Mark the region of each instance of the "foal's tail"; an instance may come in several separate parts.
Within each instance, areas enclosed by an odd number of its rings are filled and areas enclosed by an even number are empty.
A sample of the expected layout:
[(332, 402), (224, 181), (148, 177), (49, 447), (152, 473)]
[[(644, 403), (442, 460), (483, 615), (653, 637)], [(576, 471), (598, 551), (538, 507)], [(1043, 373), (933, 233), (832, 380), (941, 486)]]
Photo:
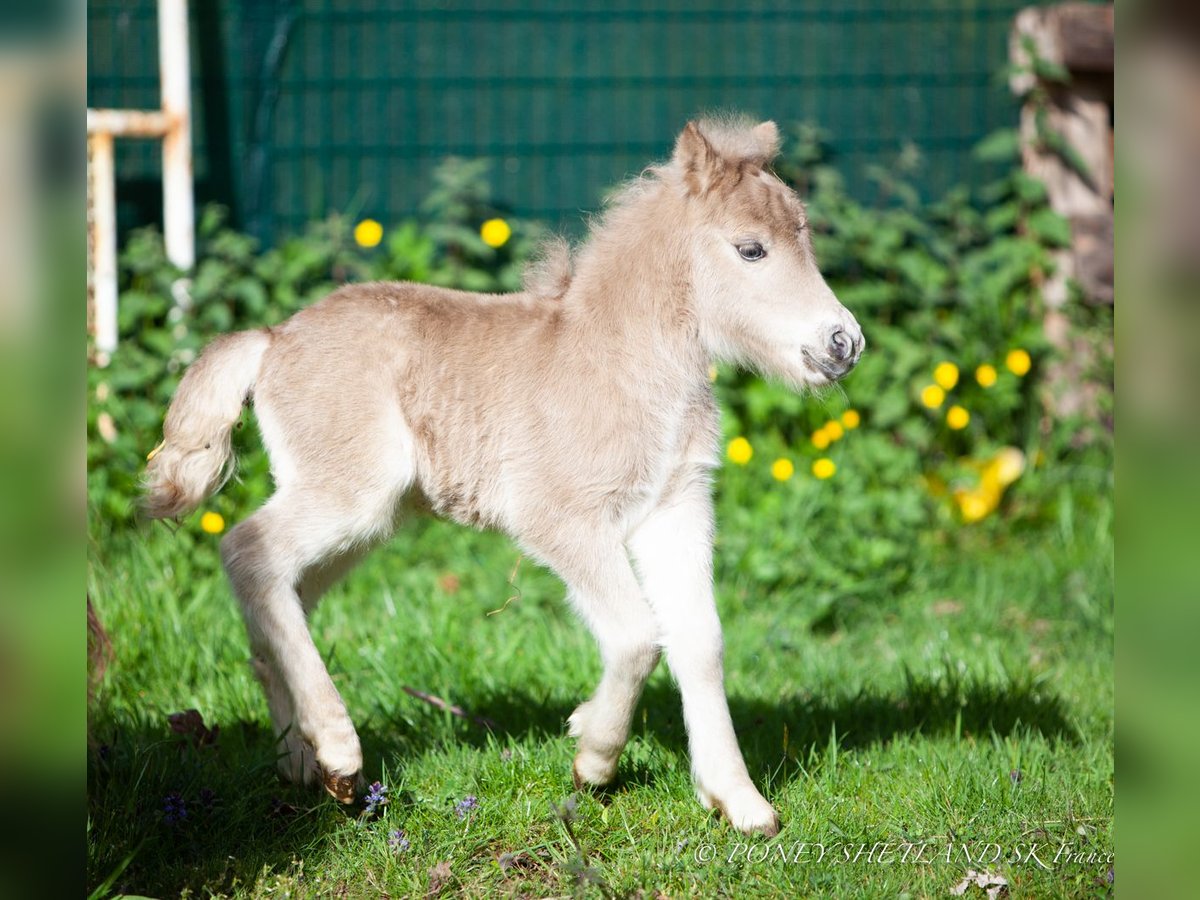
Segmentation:
[(163, 429), (164, 441), (150, 455), (143, 481), (143, 510), (150, 518), (175, 518), (191, 512), (223, 485), (232, 472), (230, 433), (258, 376), (263, 355), (272, 340), (266, 329), (227, 334), (213, 341), (187, 370), (168, 409)]

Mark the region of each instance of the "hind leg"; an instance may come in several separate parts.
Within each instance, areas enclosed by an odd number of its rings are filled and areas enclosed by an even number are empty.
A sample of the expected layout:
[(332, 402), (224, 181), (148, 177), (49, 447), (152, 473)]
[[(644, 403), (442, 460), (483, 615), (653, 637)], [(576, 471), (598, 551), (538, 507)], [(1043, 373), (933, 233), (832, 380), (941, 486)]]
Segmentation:
[[(362, 492), (354, 494), (354, 506), (348, 508), (343, 499), (318, 490), (292, 486), (274, 496), (260, 511), (233, 529), (221, 544), (225, 567), (242, 608), (257, 672), (263, 681), (274, 722), (285, 738), (287, 774), (305, 779), (313, 766), (307, 761), (305, 744), (309, 747), (327, 790), (342, 802), (352, 802), (362, 759), (358, 736), (308, 630), (302, 593), (318, 594), (341, 558), (371, 543), (390, 529), (394, 498), (392, 492), (365, 498)], [(311, 575), (305, 592), (305, 573)]]
[[(277, 763), (281, 775), (287, 780), (308, 785), (320, 783), (322, 776), (313, 747), (301, 737), (296, 723), (292, 701), (282, 677), (265, 651), (252, 657), (251, 665), (263, 689), (267, 700), (279, 751)], [(311, 616), (323, 594), (337, 583), (366, 555), (367, 548), (345, 552), (309, 569), (301, 578), (298, 593), (306, 617)]]

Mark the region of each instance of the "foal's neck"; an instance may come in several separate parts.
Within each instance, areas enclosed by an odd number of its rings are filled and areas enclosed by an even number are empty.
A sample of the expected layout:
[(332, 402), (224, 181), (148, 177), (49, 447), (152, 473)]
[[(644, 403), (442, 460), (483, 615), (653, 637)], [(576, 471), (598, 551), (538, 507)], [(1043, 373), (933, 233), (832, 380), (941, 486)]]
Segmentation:
[(687, 240), (676, 219), (656, 207), (654, 194), (610, 215), (580, 250), (571, 286), (563, 299), (564, 323), (587, 346), (635, 357), (649, 355), (657, 361), (660, 373), (690, 380), (707, 378), (708, 362), (701, 340), (693, 300), (692, 267)]

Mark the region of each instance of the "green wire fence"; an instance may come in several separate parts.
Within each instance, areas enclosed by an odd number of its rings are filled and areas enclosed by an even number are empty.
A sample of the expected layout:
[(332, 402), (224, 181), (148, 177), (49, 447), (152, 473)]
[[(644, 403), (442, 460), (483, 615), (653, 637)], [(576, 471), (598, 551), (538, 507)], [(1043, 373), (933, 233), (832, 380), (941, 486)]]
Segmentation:
[[(865, 0), (588, 2), (553, 0), (193, 0), (191, 11), (197, 198), (229, 205), (235, 223), (266, 240), (299, 230), (306, 221), (335, 210), (391, 222), (413, 214), (437, 163), (449, 155), (490, 159), (495, 198), (512, 211), (560, 225), (597, 206), (605, 188), (669, 153), (674, 134), (697, 111), (733, 108), (786, 123), (810, 121), (828, 132), (833, 158), (854, 194), (869, 197), (868, 163), (890, 164), (905, 145), (916, 145), (924, 161), (913, 180), (926, 196), (984, 177), (969, 149), (991, 130), (1015, 124), (1016, 104), (996, 75), (1005, 64), (1007, 32), (1021, 0)], [(88, 106), (157, 107), (158, 87), (154, 0), (89, 0)], [(126, 228), (160, 216), (156, 145), (124, 141), (117, 162), (120, 221)]]

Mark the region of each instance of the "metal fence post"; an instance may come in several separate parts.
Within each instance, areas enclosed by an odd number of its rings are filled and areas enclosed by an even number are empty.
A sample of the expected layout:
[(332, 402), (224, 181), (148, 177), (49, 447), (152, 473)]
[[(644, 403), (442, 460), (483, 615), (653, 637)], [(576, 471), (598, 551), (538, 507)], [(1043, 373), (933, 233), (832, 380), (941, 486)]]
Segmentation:
[[(187, 0), (158, 0), (158, 23), (161, 89), (161, 105), (168, 122), (168, 129), (163, 138), (164, 247), (169, 260), (184, 272), (190, 271), (195, 263), (192, 140), (191, 134), (188, 23)], [(189, 300), (187, 289), (190, 282), (180, 278), (173, 286), (174, 301), (185, 306)]]
[[(87, 109), (87, 130), (89, 145), (89, 284), (97, 365), (106, 365), (117, 345), (117, 252), (114, 154), (114, 137), (161, 138), (163, 145), (164, 242), (168, 260), (186, 274), (195, 264), (193, 172), (190, 103), (190, 78), (187, 1), (183, 0), (157, 0), (161, 93), (160, 110)], [(188, 305), (190, 280), (186, 275), (172, 284), (172, 295), (178, 306)]]

